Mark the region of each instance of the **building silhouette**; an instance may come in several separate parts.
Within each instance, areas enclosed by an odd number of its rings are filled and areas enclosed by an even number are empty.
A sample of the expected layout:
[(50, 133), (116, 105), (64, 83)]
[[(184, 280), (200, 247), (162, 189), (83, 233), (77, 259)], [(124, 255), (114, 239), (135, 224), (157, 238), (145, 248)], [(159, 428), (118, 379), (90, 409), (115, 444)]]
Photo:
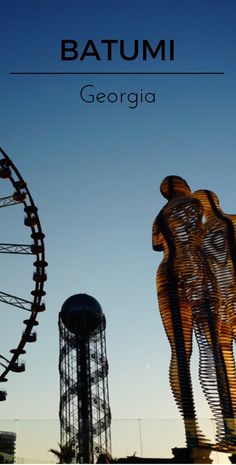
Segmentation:
[(2, 431), (0, 431), (0, 463), (15, 463), (15, 455), (16, 437), (16, 433), (12, 432)]
[(70, 297), (65, 301), (59, 314), (60, 352), (59, 364), (60, 380), (60, 438), (61, 446), (73, 451), (75, 462), (80, 463), (94, 463), (100, 454), (109, 454), (111, 450), (110, 423), (111, 419), (108, 390), (108, 365), (106, 353), (106, 341), (105, 337), (106, 319), (101, 307), (97, 300), (86, 294), (77, 294)]

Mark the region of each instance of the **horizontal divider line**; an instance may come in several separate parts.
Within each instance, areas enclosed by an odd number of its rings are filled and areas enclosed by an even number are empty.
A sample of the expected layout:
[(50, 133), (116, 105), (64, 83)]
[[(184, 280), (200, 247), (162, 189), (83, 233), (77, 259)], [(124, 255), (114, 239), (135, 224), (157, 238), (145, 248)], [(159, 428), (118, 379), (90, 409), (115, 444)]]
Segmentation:
[(203, 71), (193, 72), (188, 71), (170, 72), (59, 72), (51, 71), (53, 72), (43, 71), (34, 72), (22, 71), (14, 71), (9, 73), (9, 74), (14, 75), (223, 75), (226, 73), (222, 72)]

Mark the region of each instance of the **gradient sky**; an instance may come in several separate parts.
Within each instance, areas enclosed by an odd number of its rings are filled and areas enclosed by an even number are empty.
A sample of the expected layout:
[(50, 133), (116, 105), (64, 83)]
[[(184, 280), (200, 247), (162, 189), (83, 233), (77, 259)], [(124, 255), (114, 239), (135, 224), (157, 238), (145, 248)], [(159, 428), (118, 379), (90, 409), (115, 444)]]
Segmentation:
[[(151, 250), (151, 228), (154, 218), (165, 203), (159, 192), (160, 181), (169, 174), (183, 175), (193, 189), (208, 188), (217, 192), (223, 209), (229, 213), (236, 213), (235, 175), (236, 171), (235, 90), (235, 33), (236, 1), (155, 0), (118, 2), (102, 0), (98, 2), (31, 0), (12, 0), (1, 5), (0, 78), (0, 144), (13, 160), (27, 182), (38, 208), (43, 229), (46, 235), (46, 253), (49, 264), (46, 301), (47, 311), (41, 315), (37, 343), (27, 347), (25, 374), (9, 375), (7, 402), (1, 404), (2, 418), (57, 418), (59, 398), (58, 353), (58, 313), (64, 300), (70, 295), (81, 292), (93, 295), (101, 304), (107, 319), (107, 346), (110, 368), (109, 380), (111, 409), (114, 418), (180, 418), (170, 390), (168, 378), (170, 350), (159, 315), (156, 296), (155, 275), (162, 256)], [(124, 39), (131, 45), (134, 38), (146, 39), (155, 44), (161, 39), (175, 39), (175, 62), (147, 61), (123, 62), (116, 56), (112, 62), (97, 62), (92, 58), (85, 61), (60, 62), (60, 41), (66, 37), (85, 43), (89, 38), (97, 42), (105, 38)], [(127, 104), (87, 104), (81, 101), (79, 91), (84, 84), (93, 84), (98, 92), (157, 92), (156, 104), (141, 104), (135, 109), (130, 109)], [(225, 75), (203, 76), (18, 76), (8, 74), (14, 71), (223, 71)], [(8, 257), (1, 261), (1, 290), (26, 297), (31, 286), (32, 264), (18, 257)], [(7, 309), (1, 305), (1, 338), (4, 350), (10, 344), (8, 350), (16, 345), (22, 330), (22, 315), (16, 309)], [(24, 238), (23, 213), (17, 208), (2, 214), (0, 242), (19, 242)], [(194, 346), (193, 367), (199, 416), (209, 416), (197, 382), (197, 350)], [(1, 196), (6, 195), (7, 181), (1, 181)]]

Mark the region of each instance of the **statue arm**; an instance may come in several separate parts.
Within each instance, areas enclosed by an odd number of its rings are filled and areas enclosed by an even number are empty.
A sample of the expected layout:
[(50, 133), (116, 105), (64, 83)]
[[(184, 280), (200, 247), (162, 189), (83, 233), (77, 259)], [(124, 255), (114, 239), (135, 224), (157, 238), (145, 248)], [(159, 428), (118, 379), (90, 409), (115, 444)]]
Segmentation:
[(232, 224), (233, 224), (234, 232), (234, 238), (236, 242), (236, 215), (234, 214), (230, 215), (229, 214)]
[(158, 224), (159, 223), (155, 220), (153, 224), (152, 231), (152, 246), (153, 250), (158, 251), (162, 251), (164, 250), (163, 243), (163, 236), (160, 231)]

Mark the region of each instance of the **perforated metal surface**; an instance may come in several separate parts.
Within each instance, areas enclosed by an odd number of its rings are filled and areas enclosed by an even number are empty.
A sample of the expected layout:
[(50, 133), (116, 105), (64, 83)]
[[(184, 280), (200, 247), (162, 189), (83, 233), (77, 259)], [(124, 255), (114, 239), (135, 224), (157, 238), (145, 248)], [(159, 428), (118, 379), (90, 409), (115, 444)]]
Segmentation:
[(236, 249), (235, 244), (236, 216), (226, 215), (220, 210), (216, 195), (207, 191), (198, 191), (193, 195), (185, 180), (176, 176), (169, 176), (161, 183), (161, 191), (168, 201), (156, 218), (153, 225), (152, 241), (154, 250), (164, 252), (164, 256), (157, 272), (157, 286), (159, 307), (165, 330), (171, 346), (170, 382), (173, 394), (185, 423), (186, 441), (188, 447), (202, 446), (210, 444), (199, 429), (193, 395), (190, 365), (193, 332), (195, 333), (200, 355), (200, 367), (199, 372), (200, 382), (216, 423), (216, 445), (211, 446), (223, 451), (235, 451), (236, 441), (235, 425), (236, 403), (236, 379), (235, 364), (232, 344), (235, 336), (236, 284), (235, 272), (236, 268)]

